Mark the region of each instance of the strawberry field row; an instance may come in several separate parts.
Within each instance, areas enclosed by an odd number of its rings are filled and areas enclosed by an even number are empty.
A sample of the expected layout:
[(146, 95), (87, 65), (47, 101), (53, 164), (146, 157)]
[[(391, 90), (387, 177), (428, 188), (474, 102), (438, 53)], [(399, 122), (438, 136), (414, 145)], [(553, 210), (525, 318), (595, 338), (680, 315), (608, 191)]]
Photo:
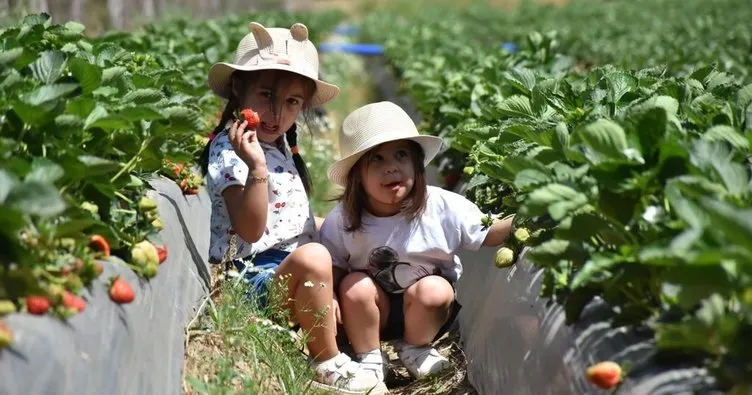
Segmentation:
[[(435, 7), (408, 21), (391, 14), (373, 14), (364, 22), (364, 36), (384, 43), (391, 66), (423, 117), (423, 131), (444, 137), (451, 147), (440, 158), (441, 171), (450, 174), (463, 168), (467, 194), (487, 211), (517, 213), (517, 226), (524, 228), (511, 243), (516, 255), (525, 246), (530, 248), (527, 258), (544, 271), (543, 294), (564, 305), (568, 323), (576, 322), (584, 307), (596, 297), (611, 305), (613, 326), (650, 327), (661, 353), (708, 366), (724, 388), (750, 388), (752, 356), (746, 335), (752, 328), (752, 197), (750, 146), (752, 142), (752, 85), (744, 81), (750, 68), (749, 43), (751, 29), (745, 25), (729, 25), (729, 21), (748, 19), (752, 10), (738, 2), (665, 1), (657, 2), (573, 2), (559, 12), (530, 5), (511, 15), (480, 6), (460, 15)], [(518, 38), (520, 50), (513, 53), (499, 46), (504, 39)], [(529, 27), (555, 26), (561, 31), (537, 32)]]
[[(99, 260), (114, 256), (143, 278), (153, 278), (167, 254), (159, 235), (163, 226), (154, 199), (147, 197), (148, 181), (161, 174), (175, 180), (186, 194), (195, 194), (203, 180), (190, 170), (213, 127), (221, 104), (206, 86), (206, 73), (211, 63), (231, 58), (238, 38), (247, 33), (249, 19), (269, 25), (288, 26), (301, 20), (317, 33), (330, 31), (341, 17), (340, 13), (297, 14), (271, 12), (258, 15), (237, 15), (219, 20), (193, 22), (174, 20), (144, 27), (143, 31), (131, 33), (117, 32), (94, 38), (85, 37), (84, 26), (74, 22), (58, 25), (51, 24), (48, 14), (30, 15), (14, 26), (0, 30), (0, 246), (0, 316), (19, 310), (37, 314), (53, 313), (63, 319), (84, 310), (87, 303), (78, 296), (103, 271)], [(127, 290), (122, 296), (113, 291), (109, 297), (118, 302), (130, 302)], [(12, 338), (0, 336), (0, 346), (6, 345)]]

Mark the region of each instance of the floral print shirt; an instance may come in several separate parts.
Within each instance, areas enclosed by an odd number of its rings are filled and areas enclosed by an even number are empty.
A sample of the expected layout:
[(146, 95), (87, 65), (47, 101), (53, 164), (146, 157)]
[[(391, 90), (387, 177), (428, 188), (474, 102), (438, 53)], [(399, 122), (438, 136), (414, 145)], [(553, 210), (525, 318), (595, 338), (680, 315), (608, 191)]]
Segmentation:
[[(314, 218), (303, 183), (296, 169), (290, 152), (283, 142), (281, 149), (274, 145), (260, 142), (265, 154), (268, 172), (269, 203), (267, 217), (267, 227), (261, 238), (255, 243), (248, 243), (238, 235), (236, 239), (237, 245), (237, 254), (227, 259), (243, 258), (271, 249), (277, 249), (290, 252), (298, 246), (318, 239)], [(210, 147), (207, 181), (207, 186), (212, 202), (210, 248), (209, 255), (211, 261), (220, 262), (229, 248), (231, 237), (234, 233), (222, 193), (226, 187), (237, 185), (245, 185), (249, 170), (247, 166), (236, 154), (229, 140), (229, 136), (226, 130), (217, 135)]]

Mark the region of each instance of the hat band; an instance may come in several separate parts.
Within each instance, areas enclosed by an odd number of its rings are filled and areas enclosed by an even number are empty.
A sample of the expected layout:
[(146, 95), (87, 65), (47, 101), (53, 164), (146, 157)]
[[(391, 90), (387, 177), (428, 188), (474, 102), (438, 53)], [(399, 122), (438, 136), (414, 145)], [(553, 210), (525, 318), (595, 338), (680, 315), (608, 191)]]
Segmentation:
[(349, 155), (370, 149), (371, 148), (382, 143), (396, 140), (405, 139), (409, 139), (418, 136), (418, 134), (399, 134), (392, 132), (390, 133), (386, 133), (376, 134), (367, 139), (359, 144), (355, 149), (351, 150)]
[(298, 57), (292, 57), (288, 54), (282, 54), (256, 50), (258, 51), (251, 51), (236, 61), (235, 64), (240, 65), (250, 65), (257, 67), (284, 65), (288, 66), (298, 73), (313, 79), (316, 79), (317, 73), (312, 65), (305, 60)]

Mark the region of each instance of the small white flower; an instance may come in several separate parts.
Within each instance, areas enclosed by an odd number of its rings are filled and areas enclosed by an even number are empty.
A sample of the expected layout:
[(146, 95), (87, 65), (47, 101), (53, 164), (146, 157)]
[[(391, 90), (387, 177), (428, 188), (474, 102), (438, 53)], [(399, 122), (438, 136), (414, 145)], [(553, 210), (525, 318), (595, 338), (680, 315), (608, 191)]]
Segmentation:
[(661, 215), (662, 215), (662, 210), (659, 206), (652, 205), (647, 207), (646, 208), (642, 216), (643, 219), (648, 222), (652, 223), (656, 223)]
[(312, 288), (314, 285), (312, 281), (306, 281), (304, 284), (305, 287)]

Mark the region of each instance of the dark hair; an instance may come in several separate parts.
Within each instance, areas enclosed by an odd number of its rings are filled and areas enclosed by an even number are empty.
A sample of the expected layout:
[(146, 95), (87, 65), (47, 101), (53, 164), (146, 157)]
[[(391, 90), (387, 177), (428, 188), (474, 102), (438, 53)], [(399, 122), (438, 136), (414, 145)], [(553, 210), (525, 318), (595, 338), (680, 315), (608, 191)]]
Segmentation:
[[(226, 123), (235, 118), (235, 113), (239, 108), (241, 104), (235, 92), (246, 92), (257, 84), (263, 72), (273, 73), (271, 77), (275, 88), (271, 93), (271, 110), (281, 117), (279, 91), (286, 89), (293, 80), (297, 78), (303, 83), (304, 91), (304, 106), (302, 111), (305, 120), (309, 119), (309, 113), (312, 113), (312, 99), (316, 90), (316, 86), (313, 80), (289, 72), (274, 70), (266, 70), (259, 72), (235, 71), (231, 76), (231, 88), (229, 98), (218, 123), (212, 133), (215, 137), (224, 132)], [(294, 164), (300, 176), (307, 193), (310, 193), (312, 186), (311, 178), (308, 169), (297, 148), (297, 125), (293, 124), (291, 128), (285, 132), (285, 138), (291, 150)], [(213, 141), (209, 140), (198, 159), (202, 175), (207, 175), (210, 149)]]
[[(376, 152), (379, 146), (372, 148), (361, 157), (349, 171), (344, 192), (338, 199), (342, 204), (345, 218), (345, 231), (350, 232), (361, 230), (363, 226), (362, 218), (363, 214), (368, 208), (368, 197), (362, 183), (361, 176), (361, 167), (366, 166), (370, 159)], [(427, 194), (426, 170), (424, 164), (425, 153), (419, 144), (408, 139), (410, 156), (413, 162), (415, 171), (413, 188), (403, 202), (401, 211), (411, 222), (423, 214), (426, 208)]]

